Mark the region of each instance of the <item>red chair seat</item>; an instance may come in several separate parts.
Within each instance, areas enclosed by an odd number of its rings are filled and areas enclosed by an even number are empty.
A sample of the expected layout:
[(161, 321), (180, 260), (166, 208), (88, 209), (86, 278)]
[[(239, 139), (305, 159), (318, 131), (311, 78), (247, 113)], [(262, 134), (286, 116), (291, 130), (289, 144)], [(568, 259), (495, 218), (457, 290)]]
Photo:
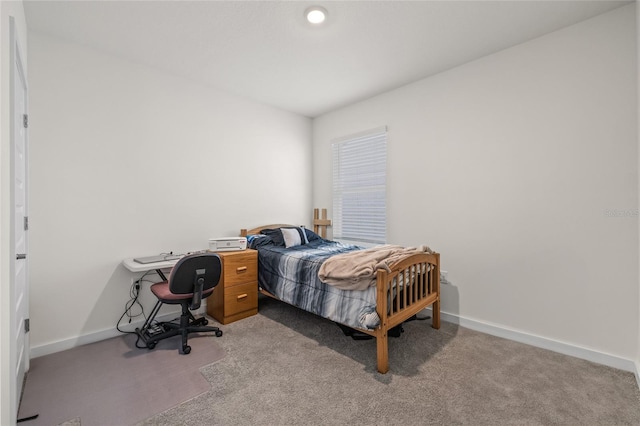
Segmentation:
[[(150, 288), (153, 294), (160, 300), (164, 303), (171, 304), (175, 304), (179, 303), (184, 300), (189, 300), (193, 298), (193, 293), (177, 294), (171, 293), (168, 281), (164, 281), (164, 282), (153, 284)], [(202, 292), (202, 298), (208, 297), (214, 291), (214, 287), (210, 289)]]

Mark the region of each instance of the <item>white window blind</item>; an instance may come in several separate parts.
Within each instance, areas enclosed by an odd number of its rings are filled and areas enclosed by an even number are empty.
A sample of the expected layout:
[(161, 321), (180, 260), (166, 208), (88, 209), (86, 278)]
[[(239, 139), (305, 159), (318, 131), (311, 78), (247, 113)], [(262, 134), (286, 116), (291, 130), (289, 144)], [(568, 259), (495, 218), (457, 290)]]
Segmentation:
[(386, 126), (358, 134), (334, 140), (332, 144), (333, 172), (333, 235), (335, 239), (347, 240), (355, 242), (386, 243), (386, 165), (387, 161), (386, 136)]

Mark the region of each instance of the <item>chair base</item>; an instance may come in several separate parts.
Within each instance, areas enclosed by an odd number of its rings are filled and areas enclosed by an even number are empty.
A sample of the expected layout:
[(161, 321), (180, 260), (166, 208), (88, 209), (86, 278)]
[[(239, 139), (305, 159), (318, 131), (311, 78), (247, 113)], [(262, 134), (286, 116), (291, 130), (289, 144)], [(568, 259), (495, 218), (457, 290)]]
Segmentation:
[(179, 335), (182, 336), (182, 342), (178, 352), (181, 354), (189, 354), (192, 348), (187, 344), (188, 340), (188, 333), (214, 332), (216, 337), (220, 337), (224, 334), (218, 327), (212, 326), (207, 326), (208, 320), (204, 317), (196, 319), (189, 310), (186, 304), (182, 305), (182, 312), (179, 324), (172, 322), (162, 322), (157, 324), (157, 326), (152, 326), (154, 319), (162, 304), (160, 300), (153, 309), (152, 314), (142, 327), (135, 330), (138, 337), (145, 345), (149, 350), (154, 349), (157, 343), (161, 340)]

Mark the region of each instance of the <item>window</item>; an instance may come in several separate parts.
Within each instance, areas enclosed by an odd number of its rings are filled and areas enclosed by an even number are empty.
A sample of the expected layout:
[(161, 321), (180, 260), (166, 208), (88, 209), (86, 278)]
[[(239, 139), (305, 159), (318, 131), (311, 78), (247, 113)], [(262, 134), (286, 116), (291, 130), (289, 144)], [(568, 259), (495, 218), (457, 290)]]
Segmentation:
[(335, 239), (369, 243), (386, 243), (386, 127), (385, 127), (334, 140), (332, 146), (333, 168), (333, 235)]

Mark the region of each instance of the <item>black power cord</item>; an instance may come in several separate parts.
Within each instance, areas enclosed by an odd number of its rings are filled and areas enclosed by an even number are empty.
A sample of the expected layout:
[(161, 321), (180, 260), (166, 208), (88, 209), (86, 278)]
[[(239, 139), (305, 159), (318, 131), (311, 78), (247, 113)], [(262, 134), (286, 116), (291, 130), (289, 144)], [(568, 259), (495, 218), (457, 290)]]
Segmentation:
[[(139, 301), (140, 279), (132, 283), (130, 290), (130, 300), (126, 303), (124, 312), (119, 319), (116, 325), (116, 328), (119, 332), (127, 334), (135, 334), (135, 332), (122, 330), (120, 327), (120, 324), (125, 316), (129, 317), (128, 318), (128, 323), (131, 323), (133, 318), (141, 316), (146, 319), (143, 306)], [(140, 311), (141, 312), (133, 314), (133, 310), (136, 305), (139, 307)]]
[[(144, 309), (139, 300), (140, 290), (140, 284), (147, 273), (144, 274), (142, 278), (132, 283), (130, 290), (130, 300), (125, 305), (125, 310), (117, 322), (116, 329), (120, 332), (126, 334), (135, 334), (137, 337), (135, 344), (136, 347), (140, 349), (147, 347), (139, 345), (140, 337), (136, 331), (128, 331), (120, 329), (120, 324), (125, 316), (127, 316), (129, 325), (132, 321), (132, 319), (141, 316), (146, 322), (146, 316), (144, 313)], [(141, 311), (138, 313), (133, 313), (132, 309), (137, 305)]]

